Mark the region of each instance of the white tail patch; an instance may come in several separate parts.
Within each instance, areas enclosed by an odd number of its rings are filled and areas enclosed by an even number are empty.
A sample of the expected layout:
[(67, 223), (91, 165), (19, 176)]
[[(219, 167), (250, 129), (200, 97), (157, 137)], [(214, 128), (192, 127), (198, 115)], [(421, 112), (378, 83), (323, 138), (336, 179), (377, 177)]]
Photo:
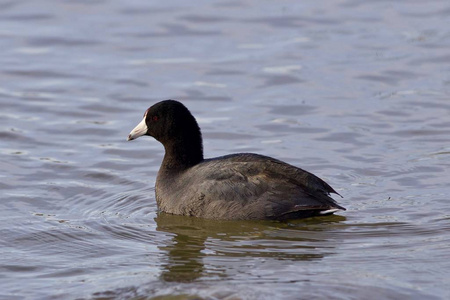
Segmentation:
[(323, 215), (331, 214), (333, 213), (340, 210), (341, 209), (334, 208), (336, 209), (331, 209), (323, 211), (322, 211), (318, 214)]

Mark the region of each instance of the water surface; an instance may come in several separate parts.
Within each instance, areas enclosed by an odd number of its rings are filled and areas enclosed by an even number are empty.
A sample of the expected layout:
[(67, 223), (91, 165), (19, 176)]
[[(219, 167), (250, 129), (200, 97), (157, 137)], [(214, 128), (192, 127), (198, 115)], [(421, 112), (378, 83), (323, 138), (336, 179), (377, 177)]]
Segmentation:
[[(445, 1), (325, 1), (277, 2), (231, 1), (165, 1), (21, 1), (0, 3), (0, 139), (0, 252), (0, 299), (170, 299), (174, 297), (200, 299), (449, 299), (450, 207), (449, 201), (450, 155), (450, 33), (449, 29), (450, 5)], [(279, 158), (319, 175), (345, 197), (337, 201), (348, 209), (338, 215), (287, 222), (219, 222), (157, 213), (153, 184), (163, 155), (163, 147), (149, 137), (126, 143), (126, 137), (152, 103), (169, 98), (178, 99), (191, 109), (203, 130), (205, 155), (211, 157), (238, 152), (255, 152)]]

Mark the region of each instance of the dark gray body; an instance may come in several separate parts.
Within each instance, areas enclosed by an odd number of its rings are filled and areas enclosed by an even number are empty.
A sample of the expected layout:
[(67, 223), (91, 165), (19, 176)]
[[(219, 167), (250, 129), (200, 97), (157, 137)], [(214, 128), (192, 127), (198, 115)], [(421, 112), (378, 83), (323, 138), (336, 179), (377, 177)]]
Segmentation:
[(269, 157), (255, 154), (243, 153), (205, 160), (182, 171), (161, 167), (156, 182), (156, 199), (160, 210), (167, 213), (215, 219), (241, 220), (260, 219), (274, 219), (278, 220), (291, 219), (314, 216), (333, 209), (345, 209), (337, 204), (328, 194), (336, 193), (329, 185), (315, 175), (296, 167)]
[(337, 204), (329, 195), (336, 192), (324, 181), (312, 174), (301, 169), (270, 157), (247, 153), (236, 154), (204, 160), (201, 131), (194, 117), (183, 104), (175, 100), (165, 100), (155, 104), (146, 110), (143, 120), (129, 133), (128, 140), (133, 140), (144, 135), (152, 136), (164, 145), (165, 153), (156, 182), (156, 198), (159, 209), (166, 213), (214, 219), (231, 220), (255, 220), (272, 219), (279, 220), (301, 218), (331, 213), (345, 209)]

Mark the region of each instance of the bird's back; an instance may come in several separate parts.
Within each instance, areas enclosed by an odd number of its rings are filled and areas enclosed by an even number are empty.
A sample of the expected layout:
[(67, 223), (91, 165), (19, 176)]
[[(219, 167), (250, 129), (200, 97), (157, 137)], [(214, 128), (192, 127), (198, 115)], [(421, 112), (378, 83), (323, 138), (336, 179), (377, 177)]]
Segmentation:
[(315, 175), (296, 167), (275, 159), (265, 156), (247, 153), (240, 153), (206, 160), (175, 175), (162, 169), (157, 179), (156, 191), (159, 208), (163, 211), (169, 213), (217, 219), (288, 219), (313, 216), (325, 211), (344, 209), (335, 202), (328, 194), (336, 193), (329, 185)]

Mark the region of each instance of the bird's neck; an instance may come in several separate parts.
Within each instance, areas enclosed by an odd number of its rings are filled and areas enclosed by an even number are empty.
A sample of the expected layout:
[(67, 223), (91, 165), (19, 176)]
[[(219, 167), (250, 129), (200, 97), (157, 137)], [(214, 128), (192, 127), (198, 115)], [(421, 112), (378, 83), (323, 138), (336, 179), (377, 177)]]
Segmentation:
[(169, 142), (164, 144), (165, 150), (165, 155), (161, 167), (169, 171), (172, 170), (180, 170), (186, 169), (195, 165), (203, 161), (203, 150), (201, 136), (199, 139), (185, 138), (180, 138)]

